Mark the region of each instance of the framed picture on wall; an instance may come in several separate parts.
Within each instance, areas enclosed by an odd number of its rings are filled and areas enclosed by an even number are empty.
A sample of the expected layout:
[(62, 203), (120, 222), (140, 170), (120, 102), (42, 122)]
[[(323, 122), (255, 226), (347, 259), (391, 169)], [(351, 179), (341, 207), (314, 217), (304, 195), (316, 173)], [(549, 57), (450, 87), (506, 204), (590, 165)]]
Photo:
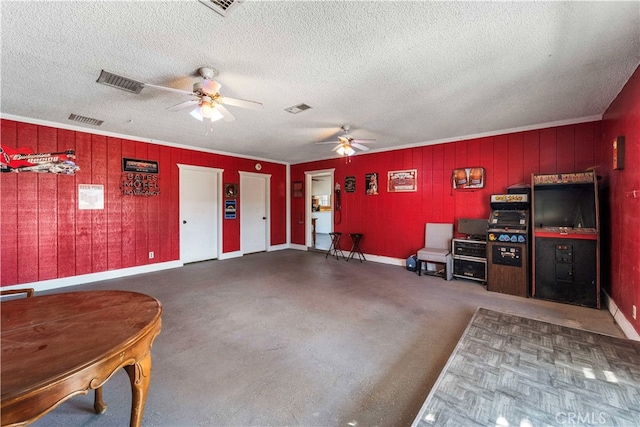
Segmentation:
[(292, 183), (292, 197), (295, 198), (302, 198), (303, 196), (303, 182), (301, 181), (296, 181)]
[(238, 194), (238, 184), (228, 183), (226, 184), (225, 185), (225, 190), (224, 188), (225, 197), (230, 198), (236, 198)]
[(378, 173), (369, 173), (365, 175), (366, 191), (365, 195), (377, 195), (378, 193)]
[(356, 177), (354, 176), (349, 176), (345, 177), (345, 192), (350, 193), (352, 193), (356, 191)]
[(480, 167), (474, 167), (470, 168), (453, 169), (452, 176), (452, 184), (454, 189), (479, 189), (484, 187), (484, 168)]
[(417, 168), (412, 170), (390, 171), (388, 173), (388, 192), (413, 192), (417, 191)]

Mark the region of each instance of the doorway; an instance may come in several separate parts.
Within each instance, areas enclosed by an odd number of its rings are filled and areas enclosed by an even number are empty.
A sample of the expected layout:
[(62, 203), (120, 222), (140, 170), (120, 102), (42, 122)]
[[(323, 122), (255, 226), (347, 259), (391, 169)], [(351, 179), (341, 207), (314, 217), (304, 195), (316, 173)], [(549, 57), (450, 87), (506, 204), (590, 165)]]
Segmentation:
[(244, 254), (267, 251), (270, 240), (270, 223), (268, 214), (270, 205), (269, 201), (270, 175), (244, 172), (240, 172), (240, 198), (241, 252)]
[(329, 233), (333, 231), (334, 219), (334, 199), (333, 195), (334, 179), (334, 169), (305, 172), (306, 176), (305, 188), (310, 189), (305, 195), (305, 215), (307, 219), (305, 232), (306, 236), (305, 240), (307, 248), (311, 250), (327, 251), (330, 248), (331, 240)]
[(222, 237), (222, 226), (219, 211), (221, 204), (221, 169), (210, 168), (178, 164), (179, 170), (180, 250), (180, 260), (184, 263), (196, 262), (218, 258)]

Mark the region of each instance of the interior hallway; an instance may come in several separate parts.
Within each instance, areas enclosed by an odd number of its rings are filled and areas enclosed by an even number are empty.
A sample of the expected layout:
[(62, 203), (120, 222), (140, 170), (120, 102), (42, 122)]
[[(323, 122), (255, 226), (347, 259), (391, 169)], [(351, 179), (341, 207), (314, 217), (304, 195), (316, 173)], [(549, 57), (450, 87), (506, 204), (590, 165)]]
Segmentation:
[[(487, 292), (478, 282), (419, 276), (400, 267), (368, 262), (347, 262), (325, 257), (324, 252), (283, 251), (260, 253), (229, 260), (198, 263), (176, 269), (56, 290), (55, 292), (100, 289), (125, 289), (150, 294), (163, 304), (163, 328), (152, 349), (153, 371), (143, 422), (147, 426), (241, 425), (410, 426), (478, 306), (569, 326), (624, 337), (606, 309), (599, 310)], [(33, 424), (38, 426), (69, 425), (104, 426), (129, 425), (131, 392), (126, 373), (121, 369), (104, 385), (104, 396), (109, 408), (103, 416), (92, 413), (93, 394), (75, 397)]]

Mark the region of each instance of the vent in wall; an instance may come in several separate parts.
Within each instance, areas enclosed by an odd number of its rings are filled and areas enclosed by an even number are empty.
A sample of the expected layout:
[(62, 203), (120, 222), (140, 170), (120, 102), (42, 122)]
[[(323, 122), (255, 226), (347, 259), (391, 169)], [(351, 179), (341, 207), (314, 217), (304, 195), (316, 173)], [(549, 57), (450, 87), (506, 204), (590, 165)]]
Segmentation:
[(88, 124), (96, 126), (98, 126), (102, 125), (104, 121), (74, 114), (69, 115), (69, 120), (71, 120), (79, 122), (84, 124)]
[(105, 85), (113, 87), (130, 92), (138, 94), (143, 89), (144, 85), (143, 83), (121, 76), (102, 70), (97, 82)]
[(203, 4), (212, 9), (221, 15), (225, 17), (237, 7), (239, 3), (242, 3), (242, 0), (198, 0)]
[(296, 114), (311, 108), (313, 107), (303, 103), (285, 109), (285, 111), (290, 112), (288, 113)]

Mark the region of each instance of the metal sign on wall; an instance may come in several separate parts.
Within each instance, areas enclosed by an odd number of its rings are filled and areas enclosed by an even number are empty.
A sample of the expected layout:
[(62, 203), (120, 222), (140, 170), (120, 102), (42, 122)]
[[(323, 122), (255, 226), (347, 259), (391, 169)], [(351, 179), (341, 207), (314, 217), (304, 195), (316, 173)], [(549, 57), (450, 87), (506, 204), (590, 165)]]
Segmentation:
[(158, 162), (150, 160), (143, 160), (127, 158), (122, 158), (122, 170), (121, 187), (123, 195), (144, 196), (155, 196), (159, 195), (160, 189), (159, 190)]

